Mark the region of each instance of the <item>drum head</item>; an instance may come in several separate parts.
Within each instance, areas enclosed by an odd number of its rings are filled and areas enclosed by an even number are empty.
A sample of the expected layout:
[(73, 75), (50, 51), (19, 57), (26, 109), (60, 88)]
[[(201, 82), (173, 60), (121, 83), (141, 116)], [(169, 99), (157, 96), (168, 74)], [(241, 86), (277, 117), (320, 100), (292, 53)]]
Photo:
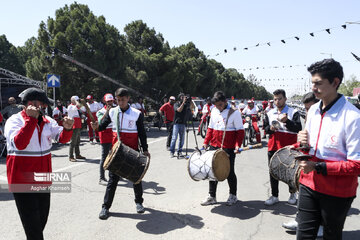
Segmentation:
[(200, 159), (201, 153), (197, 152), (199, 151), (195, 151), (190, 155), (190, 159), (189, 157), (188, 162), (187, 169), (190, 176), (194, 181), (198, 181), (203, 179), (198, 179), (197, 175), (200, 173), (201, 173), (201, 169), (202, 165), (193, 163), (197, 160)]
[(212, 164), (212, 168), (214, 175), (218, 181), (224, 181), (228, 176), (230, 172), (230, 162), (228, 154), (222, 149), (217, 149), (213, 157)]
[(116, 154), (121, 144), (121, 141), (117, 141), (112, 147), (107, 156), (104, 162), (103, 166), (105, 170), (109, 170), (108, 169)]

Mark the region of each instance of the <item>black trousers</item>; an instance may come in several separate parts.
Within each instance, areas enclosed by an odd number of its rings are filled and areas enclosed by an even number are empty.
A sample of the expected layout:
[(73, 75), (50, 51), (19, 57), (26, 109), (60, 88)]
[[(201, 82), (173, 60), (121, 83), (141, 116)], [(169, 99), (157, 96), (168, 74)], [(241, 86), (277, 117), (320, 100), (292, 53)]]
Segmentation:
[(105, 179), (105, 176), (104, 171), (105, 173), (103, 166), (105, 160), (112, 146), (112, 143), (103, 143), (101, 144), (102, 150), (100, 165), (100, 179)]
[(166, 123), (166, 127), (168, 134), (166, 145), (166, 147), (170, 147), (171, 140), (172, 138), (173, 126), (173, 122), (168, 122), (170, 123)]
[(322, 223), (324, 227), (323, 235), (323, 239), (327, 240), (330, 239), (342, 239), (342, 231), (347, 214), (351, 206), (354, 197), (346, 198), (335, 197), (317, 192), (303, 185), (300, 185), (298, 211), (298, 221), (297, 238), (298, 240), (307, 239), (316, 239), (319, 226)]
[[(272, 196), (277, 197), (278, 197), (279, 193), (279, 181), (276, 179), (270, 174), (269, 173), (270, 177), (271, 190)], [(276, 151), (268, 151), (268, 165), (270, 164), (270, 160), (272, 156), (273, 156)], [(290, 193), (294, 193), (298, 190), (290, 188), (290, 185), (289, 187), (289, 191)]]
[[(102, 206), (103, 208), (110, 209), (111, 206), (113, 201), (118, 182), (120, 178), (120, 177), (110, 171), (109, 172), (109, 180), (106, 189), (105, 197), (104, 198), (104, 202)], [(133, 184), (133, 188), (135, 196), (135, 203), (143, 203), (143, 199), (142, 197), (143, 193), (142, 182), (138, 183), (140, 184)]]
[[(230, 171), (229, 175), (227, 179), (229, 187), (229, 190), (230, 194), (236, 195), (237, 191), (237, 178), (235, 174), (234, 167), (235, 156), (234, 149), (225, 149), (223, 150), (229, 154), (230, 164)], [(209, 181), (209, 193), (211, 197), (216, 197), (216, 193), (218, 181)], [(219, 149), (211, 146), (210, 146), (210, 150), (212, 150)]]
[(22, 224), (26, 234), (27, 240), (39, 240), (44, 239), (43, 235), (43, 231), (47, 222), (50, 206), (50, 193), (13, 193), (15, 201)]

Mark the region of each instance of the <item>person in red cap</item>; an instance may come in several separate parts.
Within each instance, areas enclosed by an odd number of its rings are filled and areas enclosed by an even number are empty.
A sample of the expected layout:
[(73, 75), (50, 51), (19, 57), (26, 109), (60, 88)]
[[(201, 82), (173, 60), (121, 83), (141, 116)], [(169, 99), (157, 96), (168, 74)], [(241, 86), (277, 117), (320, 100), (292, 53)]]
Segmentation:
[[(107, 180), (105, 177), (105, 172), (103, 166), (103, 164), (112, 146), (113, 137), (112, 124), (111, 122), (106, 128), (105, 130), (99, 132), (100, 143), (102, 148), (102, 151), (100, 165), (100, 177), (99, 184), (101, 185), (105, 185), (107, 184)], [(97, 119), (100, 123), (104, 117), (108, 116), (109, 112), (112, 107), (114, 107), (114, 98), (112, 94), (108, 93), (104, 95), (104, 102), (106, 103), (105, 106), (96, 113)]]
[[(91, 113), (94, 118), (95, 121), (97, 121), (96, 113), (101, 109), (101, 107), (99, 103), (93, 100), (93, 96), (92, 95), (88, 95), (86, 99), (88, 107), (89, 107)], [(94, 137), (94, 132), (95, 132), (95, 136), (96, 142), (100, 142), (99, 137), (99, 133), (97, 132), (99, 131), (94, 131), (90, 123), (91, 121), (90, 115), (89, 117), (87, 113), (87, 120), (86, 120), (88, 128), (89, 141), (92, 143), (93, 143)]]
[(250, 115), (252, 118), (252, 125), (255, 131), (257, 143), (261, 143), (261, 140), (260, 131), (257, 123), (258, 119), (258, 115), (259, 109), (255, 105), (253, 100), (249, 100), (248, 102), (248, 106), (243, 110), (242, 114), (246, 116), (246, 115)]
[(169, 98), (169, 102), (168, 102), (161, 106), (161, 107), (159, 110), (160, 115), (164, 115), (165, 116), (165, 120), (164, 122), (166, 126), (168, 134), (167, 140), (166, 144), (167, 150), (170, 150), (170, 145), (172, 136), (173, 128), (174, 115), (175, 115), (174, 105), (176, 100), (174, 96), (172, 96)]
[[(44, 239), (43, 232), (48, 218), (50, 207), (50, 192), (49, 187), (52, 182), (45, 179), (36, 177), (36, 173), (48, 174), (52, 173), (51, 160), (51, 149), (53, 140), (61, 143), (65, 143), (69, 141), (72, 135), (73, 120), (67, 117), (63, 118), (63, 126), (59, 126), (55, 120), (45, 115), (43, 109), (52, 104), (43, 90), (35, 88), (28, 88), (19, 95), (22, 99), (25, 109), (18, 113), (14, 114), (7, 121), (5, 127), (5, 135), (7, 142), (7, 148), (8, 152), (6, 162), (9, 189), (13, 194), (15, 202), (27, 239)], [(38, 187), (47, 189), (43, 191), (38, 191)]]

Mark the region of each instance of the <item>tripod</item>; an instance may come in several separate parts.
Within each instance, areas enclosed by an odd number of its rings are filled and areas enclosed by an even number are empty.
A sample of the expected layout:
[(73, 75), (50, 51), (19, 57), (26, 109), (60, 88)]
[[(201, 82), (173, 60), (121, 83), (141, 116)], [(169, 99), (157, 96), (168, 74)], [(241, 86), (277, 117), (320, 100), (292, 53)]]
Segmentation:
[(188, 153), (188, 138), (190, 129), (189, 128), (189, 123), (191, 122), (192, 127), (195, 140), (196, 145), (195, 149), (199, 151), (198, 146), (198, 144), (195, 130), (193, 121), (191, 120), (187, 120), (185, 125), (186, 131), (186, 147), (185, 158), (189, 158)]

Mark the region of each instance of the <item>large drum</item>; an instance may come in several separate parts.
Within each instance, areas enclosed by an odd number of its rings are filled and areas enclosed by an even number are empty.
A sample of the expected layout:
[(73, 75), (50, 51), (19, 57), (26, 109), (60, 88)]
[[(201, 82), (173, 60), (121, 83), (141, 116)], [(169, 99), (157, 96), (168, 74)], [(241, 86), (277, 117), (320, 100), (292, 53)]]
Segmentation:
[(104, 169), (108, 170), (115, 174), (119, 176), (127, 179), (131, 181), (135, 184), (140, 183), (146, 172), (149, 166), (150, 162), (149, 158), (146, 156), (122, 143), (121, 141), (117, 141), (113, 146), (111, 150), (107, 156), (104, 162)]
[(296, 158), (303, 157), (304, 155), (303, 153), (293, 148), (288, 147), (284, 147), (275, 152), (270, 160), (269, 167), (270, 174), (276, 179), (288, 184), (290, 188), (294, 191), (299, 190), (299, 179), (301, 170), (300, 170), (298, 162)]
[(230, 171), (230, 162), (228, 154), (222, 149), (216, 149), (218, 150), (204, 151), (196, 151), (193, 153), (191, 155), (188, 162), (188, 171), (191, 178), (196, 181), (208, 179), (214, 181), (221, 181), (226, 180), (228, 176)]

